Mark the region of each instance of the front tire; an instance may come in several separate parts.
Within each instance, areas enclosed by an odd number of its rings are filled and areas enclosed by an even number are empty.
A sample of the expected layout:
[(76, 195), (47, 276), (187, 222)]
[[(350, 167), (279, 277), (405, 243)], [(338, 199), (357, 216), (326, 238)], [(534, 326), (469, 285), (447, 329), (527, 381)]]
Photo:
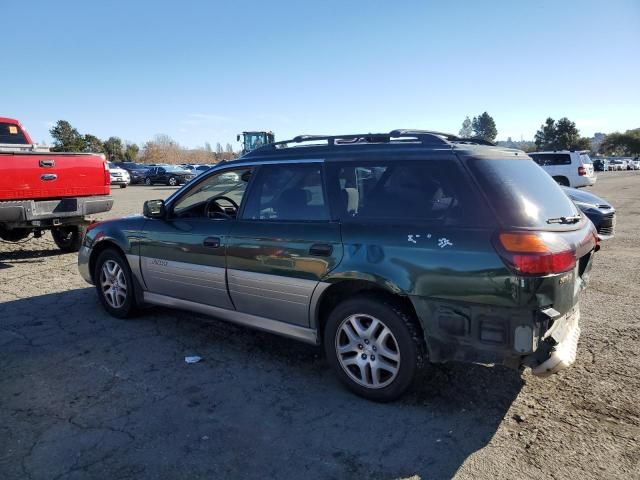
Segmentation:
[(54, 241), (61, 251), (68, 253), (78, 252), (82, 243), (84, 230), (81, 226), (67, 226), (65, 227), (58, 227), (51, 230), (51, 233)]
[(144, 183), (145, 185), (150, 186), (152, 185), (152, 182), (150, 178), (145, 178)]
[(373, 401), (386, 402), (396, 400), (411, 386), (422, 358), (422, 340), (419, 335), (413, 318), (401, 309), (390, 303), (380, 301), (368, 296), (364, 296), (341, 302), (329, 315), (324, 332), (324, 345), (327, 359), (340, 380), (355, 394)]
[(107, 249), (100, 253), (96, 262), (93, 279), (96, 287), (99, 299), (105, 309), (111, 315), (118, 318), (129, 318), (135, 311), (135, 302), (134, 287), (132, 275), (130, 268), (125, 258), (116, 251), (112, 249)]
[(178, 185), (178, 180), (177, 178), (172, 176), (168, 179), (167, 184), (169, 186), (174, 186)]

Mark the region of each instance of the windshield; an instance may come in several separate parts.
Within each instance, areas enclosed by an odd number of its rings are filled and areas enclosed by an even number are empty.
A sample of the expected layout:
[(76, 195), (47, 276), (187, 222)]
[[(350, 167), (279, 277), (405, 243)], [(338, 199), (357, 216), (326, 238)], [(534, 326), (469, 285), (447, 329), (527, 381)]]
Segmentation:
[(534, 162), (529, 160), (503, 159), (481, 159), (472, 157), (468, 159), (468, 164), (493, 206), (503, 224), (509, 227), (542, 227), (547, 228), (554, 224), (560, 223), (557, 219), (574, 217), (581, 214), (573, 203), (548, 173)]
[(170, 165), (162, 167), (168, 172), (181, 172), (185, 170), (183, 167), (171, 165)]

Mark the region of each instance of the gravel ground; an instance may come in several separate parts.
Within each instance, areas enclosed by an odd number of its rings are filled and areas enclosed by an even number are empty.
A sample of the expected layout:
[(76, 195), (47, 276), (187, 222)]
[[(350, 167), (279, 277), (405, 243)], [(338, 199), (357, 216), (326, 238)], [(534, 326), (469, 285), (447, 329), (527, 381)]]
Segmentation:
[[(331, 374), (318, 348), (189, 314), (151, 309), (132, 321), (116, 320), (104, 314), (93, 290), (78, 276), (75, 255), (59, 254), (49, 235), (20, 245), (0, 244), (0, 479), (159, 478), (173, 479), (226, 478), (455, 478), (464, 479), (492, 478), (640, 478), (640, 248), (640, 172), (602, 173), (592, 191), (613, 203), (618, 211), (617, 238), (605, 243), (595, 260), (591, 281), (581, 303), (583, 329), (576, 366), (546, 380), (500, 368), (452, 364), (422, 374), (413, 392), (394, 404), (381, 405), (364, 401), (346, 392)], [(174, 189), (157, 187), (114, 189), (115, 205), (107, 218), (139, 211), (144, 199), (166, 197)], [(204, 361), (187, 366), (184, 355), (201, 355)]]

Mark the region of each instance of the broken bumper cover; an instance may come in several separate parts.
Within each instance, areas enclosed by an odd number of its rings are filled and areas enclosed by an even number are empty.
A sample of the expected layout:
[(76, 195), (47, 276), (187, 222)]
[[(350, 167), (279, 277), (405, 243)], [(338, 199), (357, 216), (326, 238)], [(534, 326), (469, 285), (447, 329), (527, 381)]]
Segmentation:
[(564, 316), (556, 320), (553, 325), (546, 333), (537, 352), (531, 356), (534, 363), (530, 364), (533, 374), (537, 376), (544, 377), (554, 374), (569, 367), (575, 362), (577, 354), (577, 347), (581, 331), (579, 326), (580, 312), (578, 307)]

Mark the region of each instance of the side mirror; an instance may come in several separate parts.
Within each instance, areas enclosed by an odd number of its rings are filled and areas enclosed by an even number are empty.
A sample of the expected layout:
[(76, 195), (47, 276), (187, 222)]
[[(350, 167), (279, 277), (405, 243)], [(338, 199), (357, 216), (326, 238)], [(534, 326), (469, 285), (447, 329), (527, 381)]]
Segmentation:
[(143, 209), (143, 216), (150, 218), (164, 218), (166, 213), (165, 205), (163, 200), (149, 200), (144, 202)]

